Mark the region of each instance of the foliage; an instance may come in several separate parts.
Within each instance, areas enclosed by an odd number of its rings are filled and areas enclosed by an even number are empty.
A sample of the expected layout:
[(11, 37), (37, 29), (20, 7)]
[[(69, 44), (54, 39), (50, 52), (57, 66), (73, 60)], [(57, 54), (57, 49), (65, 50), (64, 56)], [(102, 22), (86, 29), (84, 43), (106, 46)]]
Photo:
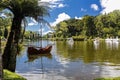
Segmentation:
[(4, 74), (4, 78), (3, 76), (4, 80), (28, 80), (24, 78), (15, 73), (13, 73), (7, 70), (3, 70)]
[[(49, 8), (48, 8), (48, 5), (47, 5), (48, 3), (42, 3), (39, 0), (3, 0), (0, 2), (0, 7), (1, 9), (7, 9), (12, 12), (12, 15), (13, 15), (12, 26), (11, 27), (13, 27), (12, 30), (15, 31), (15, 37), (16, 37), (16, 40), (18, 42), (19, 40), (17, 40), (17, 39), (19, 39), (21, 35), (22, 36), (22, 32), (21, 32), (21, 29), (22, 27), (21, 27), (21, 22), (23, 20), (23, 22), (25, 22), (24, 24), (26, 24), (26, 20), (25, 19), (27, 19), (26, 17), (31, 17), (34, 18), (35, 20), (38, 20), (38, 16), (39, 16), (39, 21), (44, 21), (44, 22), (47, 22), (43, 19), (43, 16), (49, 15), (48, 10)], [(17, 31), (15, 31), (16, 30), (15, 28), (17, 28)], [(23, 31), (23, 34), (24, 34), (24, 31)], [(6, 37), (6, 34), (5, 34), (5, 37)], [(13, 30), (14, 28), (15, 30)], [(26, 25), (25, 26), (26, 27)], [(7, 32), (7, 31), (5, 30)], [(21, 32), (21, 34), (20, 33)], [(10, 21), (9, 21), (10, 22)], [(5, 25), (5, 24), (4, 25)], [(7, 24), (6, 24), (7, 25)], [(1, 34), (2, 34), (2, 33)], [(19, 37), (18, 37), (19, 36)]]
[(24, 37), (24, 39), (36, 40), (37, 39), (41, 36), (40, 35), (38, 32), (26, 31)]
[(0, 31), (0, 35), (3, 36), (5, 37), (3, 38), (7, 38), (8, 36), (8, 32), (11, 30), (9, 29), (11, 24), (10, 20), (12, 20), (10, 18), (6, 18), (1, 20), (0, 18), (0, 29), (1, 27)]
[(19, 54), (21, 50), (22, 52), (23, 46), (23, 44), (19, 44), (18, 47), (18, 54)]
[(107, 37), (112, 37), (119, 36), (120, 38), (120, 11), (118, 10), (116, 10), (108, 14), (101, 14), (97, 16), (93, 16), (85, 15), (82, 19), (78, 20), (80, 19), (71, 19), (63, 21), (57, 24), (54, 29), (56, 32), (56, 37), (61, 37), (65, 38), (75, 36), (86, 36), (83, 38), (88, 38), (88, 39), (96, 37), (106, 38)]
[(17, 54), (16, 54), (18, 49), (19, 48), (17, 48), (20, 41), (20, 39), (22, 35), (22, 28), (21, 23), (22, 25), (22, 20), (26, 18), (24, 17), (31, 17), (35, 19), (36, 21), (39, 17), (39, 21), (42, 21), (44, 16), (49, 15), (48, 10), (48, 5), (45, 5), (48, 3), (42, 3), (41, 1), (37, 0), (4, 0), (0, 1), (0, 8), (4, 10), (5, 9), (7, 9), (11, 11), (13, 15), (12, 20), (12, 24), (10, 29), (11, 29), (9, 34), (5, 49), (4, 50), (4, 54), (2, 56), (4, 62), (3, 63), (3, 68), (6, 69), (7, 69), (13, 72), (15, 71), (16, 59)]
[(78, 35), (80, 36), (73, 36), (72, 38), (75, 40), (79, 41), (83, 41), (86, 37), (87, 36)]

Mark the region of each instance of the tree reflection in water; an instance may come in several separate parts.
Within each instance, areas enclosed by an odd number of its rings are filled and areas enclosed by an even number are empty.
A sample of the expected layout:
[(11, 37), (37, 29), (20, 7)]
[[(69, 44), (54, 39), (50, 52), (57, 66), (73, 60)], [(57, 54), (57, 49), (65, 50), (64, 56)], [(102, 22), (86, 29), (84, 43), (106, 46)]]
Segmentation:
[(119, 56), (120, 49), (119, 45), (114, 43), (115, 44), (111, 44), (113, 45), (104, 42), (104, 41), (99, 43), (99, 46), (98, 44), (96, 49), (96, 45), (91, 41), (79, 42), (75, 41), (77, 42), (74, 42), (74, 44), (72, 48), (67, 45), (63, 42), (61, 41), (62, 42), (57, 42), (57, 51), (61, 51), (56, 53), (59, 53), (57, 54), (64, 58), (68, 59), (72, 61), (77, 61), (82, 59), (85, 63), (100, 62), (104, 62), (102, 63), (107, 62), (118, 64), (120, 64), (120, 54)]
[[(109, 46), (104, 42), (105, 41), (99, 43), (98, 47), (96, 49), (94, 43), (91, 41), (75, 41), (72, 48), (67, 42), (61, 41), (57, 41), (53, 48), (51, 52), (52, 55), (44, 54), (46, 55), (30, 55), (26, 54), (26, 50), (24, 51), (24, 55), (19, 58), (17, 58), (17, 63), (16, 72), (22, 75), (28, 79), (29, 80), (68, 80), (92, 80), (97, 77), (111, 77), (120, 76), (120, 70), (116, 70), (120, 68), (119, 63), (120, 65), (120, 45), (118, 45), (117, 49), (113, 44), (112, 49), (107, 47)], [(26, 63), (23, 62), (27, 61), (26, 62)]]

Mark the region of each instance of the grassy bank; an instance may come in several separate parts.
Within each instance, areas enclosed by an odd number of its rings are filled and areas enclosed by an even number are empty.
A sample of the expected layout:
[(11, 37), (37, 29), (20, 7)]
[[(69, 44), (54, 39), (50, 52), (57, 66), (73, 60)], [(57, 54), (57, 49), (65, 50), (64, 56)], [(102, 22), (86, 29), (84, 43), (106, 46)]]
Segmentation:
[(99, 78), (93, 80), (120, 80), (120, 77), (117, 77), (113, 78)]
[(7, 70), (3, 70), (4, 74), (3, 80), (28, 80), (15, 73), (11, 72)]

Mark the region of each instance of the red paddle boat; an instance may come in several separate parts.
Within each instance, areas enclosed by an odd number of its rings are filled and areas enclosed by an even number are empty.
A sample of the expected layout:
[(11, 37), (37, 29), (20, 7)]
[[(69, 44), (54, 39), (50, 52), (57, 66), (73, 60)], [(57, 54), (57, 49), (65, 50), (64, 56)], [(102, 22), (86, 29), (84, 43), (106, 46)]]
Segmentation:
[(50, 52), (52, 48), (51, 44), (50, 46), (46, 46), (45, 48), (37, 47), (37, 48), (32, 46), (28, 47), (28, 48), (27, 52), (32, 55), (33, 54), (41, 54), (50, 53)]

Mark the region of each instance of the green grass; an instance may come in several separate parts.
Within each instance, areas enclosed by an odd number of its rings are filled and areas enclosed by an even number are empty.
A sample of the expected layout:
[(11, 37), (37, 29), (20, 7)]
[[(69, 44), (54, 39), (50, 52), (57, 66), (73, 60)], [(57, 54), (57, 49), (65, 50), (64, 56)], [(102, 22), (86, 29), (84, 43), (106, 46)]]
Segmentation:
[(7, 70), (3, 70), (4, 74), (3, 80), (28, 80), (15, 73), (11, 72)]
[(113, 78), (99, 78), (93, 80), (120, 80), (120, 77), (117, 77)]

